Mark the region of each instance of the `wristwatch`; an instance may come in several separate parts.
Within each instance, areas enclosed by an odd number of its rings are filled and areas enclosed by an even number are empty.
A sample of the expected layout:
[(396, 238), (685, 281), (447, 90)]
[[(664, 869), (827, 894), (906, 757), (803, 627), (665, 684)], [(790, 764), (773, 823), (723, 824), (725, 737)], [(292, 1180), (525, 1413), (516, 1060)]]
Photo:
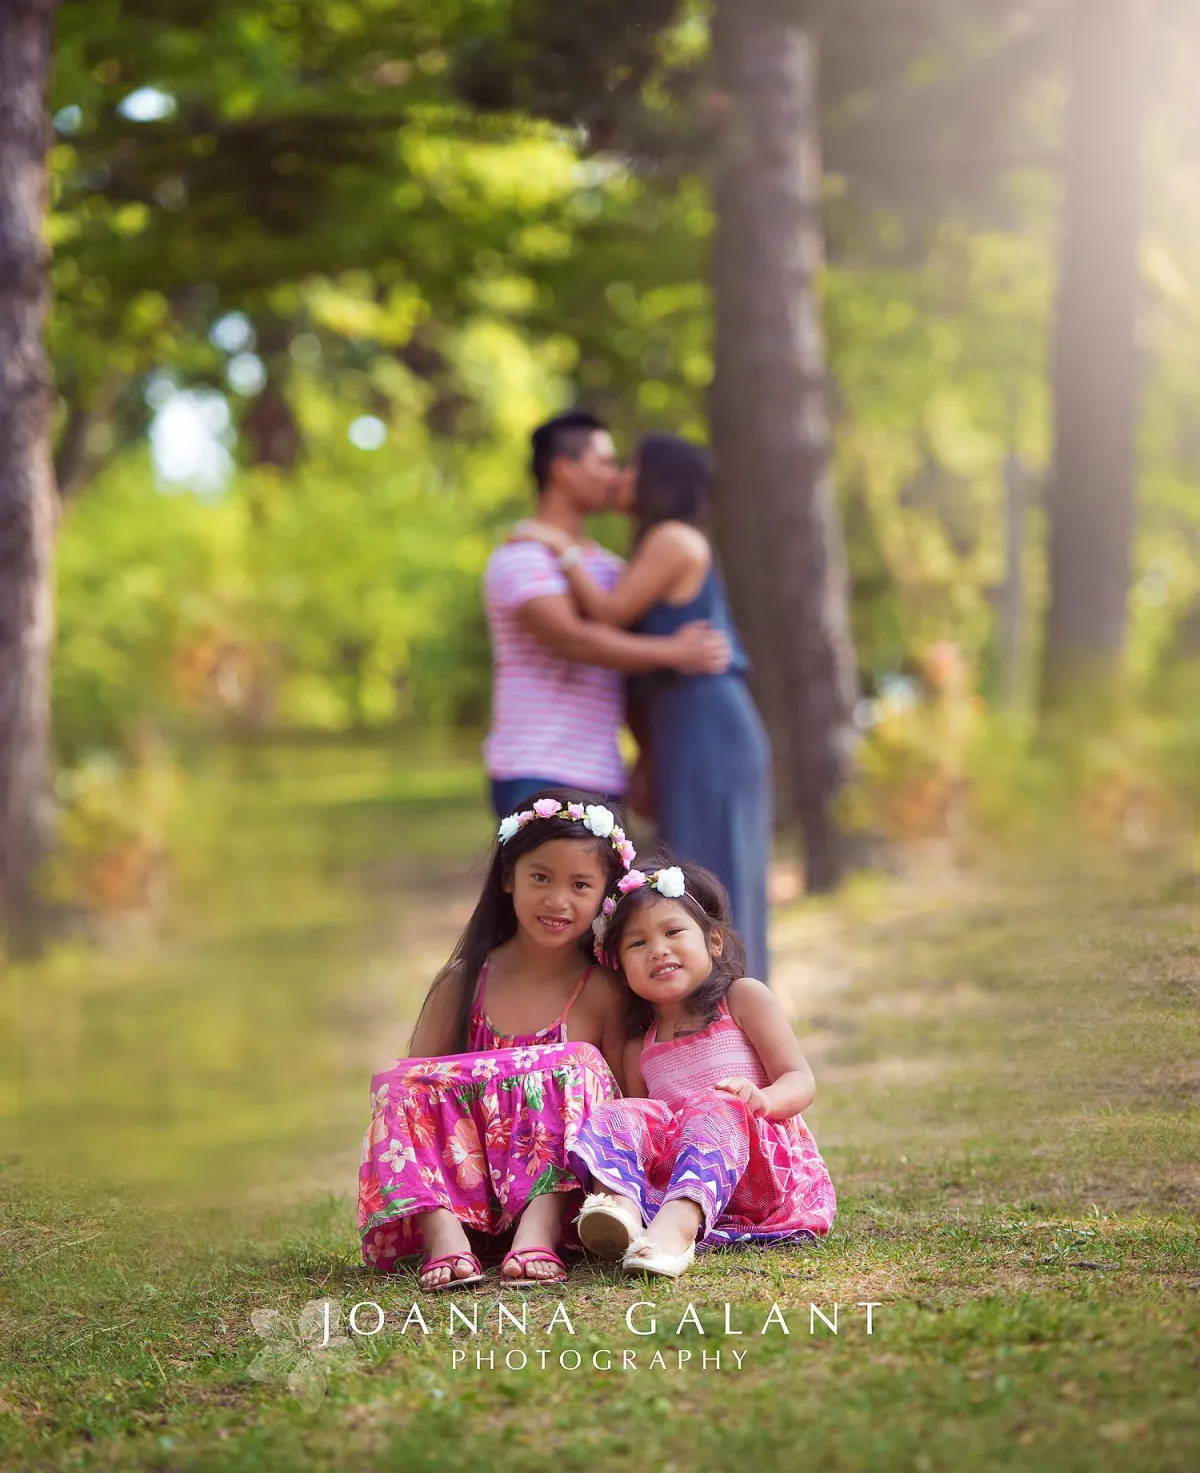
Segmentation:
[(581, 547), (577, 544), (573, 544), (558, 556), (557, 562), (560, 569), (565, 572), (579, 563), (583, 556)]

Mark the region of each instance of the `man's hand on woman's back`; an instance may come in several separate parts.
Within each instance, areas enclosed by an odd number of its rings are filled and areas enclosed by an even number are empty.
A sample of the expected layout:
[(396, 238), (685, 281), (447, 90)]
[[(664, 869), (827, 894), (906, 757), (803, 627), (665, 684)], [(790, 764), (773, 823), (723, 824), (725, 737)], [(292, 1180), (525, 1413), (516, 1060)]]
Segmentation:
[(691, 622), (681, 627), (670, 639), (679, 655), (672, 665), (676, 669), (687, 674), (721, 674), (728, 669), (732, 656), (729, 640), (721, 631), (715, 629), (705, 620)]

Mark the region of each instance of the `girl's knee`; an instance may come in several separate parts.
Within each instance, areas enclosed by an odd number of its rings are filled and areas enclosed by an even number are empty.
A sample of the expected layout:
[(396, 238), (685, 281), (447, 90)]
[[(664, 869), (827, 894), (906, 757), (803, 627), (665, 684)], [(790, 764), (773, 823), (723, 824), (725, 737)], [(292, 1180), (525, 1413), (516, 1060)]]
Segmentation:
[(586, 1042), (569, 1042), (562, 1046), (562, 1053), (556, 1057), (564, 1059), (570, 1059), (578, 1063), (607, 1071), (608, 1065), (601, 1051), (595, 1046)]

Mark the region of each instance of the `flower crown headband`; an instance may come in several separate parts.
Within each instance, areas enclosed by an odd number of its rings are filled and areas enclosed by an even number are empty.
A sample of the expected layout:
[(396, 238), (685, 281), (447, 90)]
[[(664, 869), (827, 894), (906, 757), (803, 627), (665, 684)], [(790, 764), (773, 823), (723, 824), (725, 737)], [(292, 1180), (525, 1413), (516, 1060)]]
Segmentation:
[(500, 843), (505, 844), (526, 825), (534, 820), (555, 818), (579, 822), (597, 838), (608, 840), (627, 872), (637, 855), (634, 846), (618, 825), (611, 810), (601, 805), (587, 805), (576, 803), (561, 805), (557, 799), (543, 798), (534, 803), (532, 808), (508, 815), (501, 821), (497, 836)]
[[(685, 879), (682, 869), (674, 865), (648, 874), (631, 868), (618, 883), (618, 889), (624, 897), (643, 887), (653, 888), (664, 898), (677, 900), (686, 894)], [(617, 901), (611, 897), (604, 900), (601, 913), (592, 923), (594, 935), (594, 954), (601, 965), (607, 965), (608, 960), (603, 944), (606, 937), (610, 919), (616, 908)]]

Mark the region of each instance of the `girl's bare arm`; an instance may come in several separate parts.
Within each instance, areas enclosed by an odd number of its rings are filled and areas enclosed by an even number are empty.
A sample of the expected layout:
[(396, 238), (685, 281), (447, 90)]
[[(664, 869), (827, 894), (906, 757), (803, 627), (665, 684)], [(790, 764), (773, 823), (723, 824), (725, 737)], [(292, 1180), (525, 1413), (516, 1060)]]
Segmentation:
[(451, 972), (438, 977), (429, 991), (408, 1047), (408, 1058), (424, 1058), (450, 1054), (456, 1052), (457, 1000), (456, 979)]
[(761, 1090), (746, 1079), (731, 1079), (720, 1083), (727, 1091), (743, 1098), (752, 1112), (774, 1120), (787, 1119), (809, 1107), (815, 1096), (815, 1083), (811, 1069), (777, 998), (762, 983), (750, 978), (741, 978), (734, 982), (728, 995), (730, 1012), (758, 1054), (771, 1084)]
[(623, 1088), (627, 1097), (643, 1098), (647, 1097), (647, 1091), (640, 1069), (640, 1062), (644, 1041), (644, 1036), (626, 1041), (623, 1054)]
[(621, 995), (617, 983), (606, 970), (597, 969), (589, 983), (589, 990), (594, 988), (601, 1012), (600, 1025), (600, 1049), (622, 1092), (627, 1094), (624, 1057), (625, 1051), (625, 1035), (622, 1023)]

